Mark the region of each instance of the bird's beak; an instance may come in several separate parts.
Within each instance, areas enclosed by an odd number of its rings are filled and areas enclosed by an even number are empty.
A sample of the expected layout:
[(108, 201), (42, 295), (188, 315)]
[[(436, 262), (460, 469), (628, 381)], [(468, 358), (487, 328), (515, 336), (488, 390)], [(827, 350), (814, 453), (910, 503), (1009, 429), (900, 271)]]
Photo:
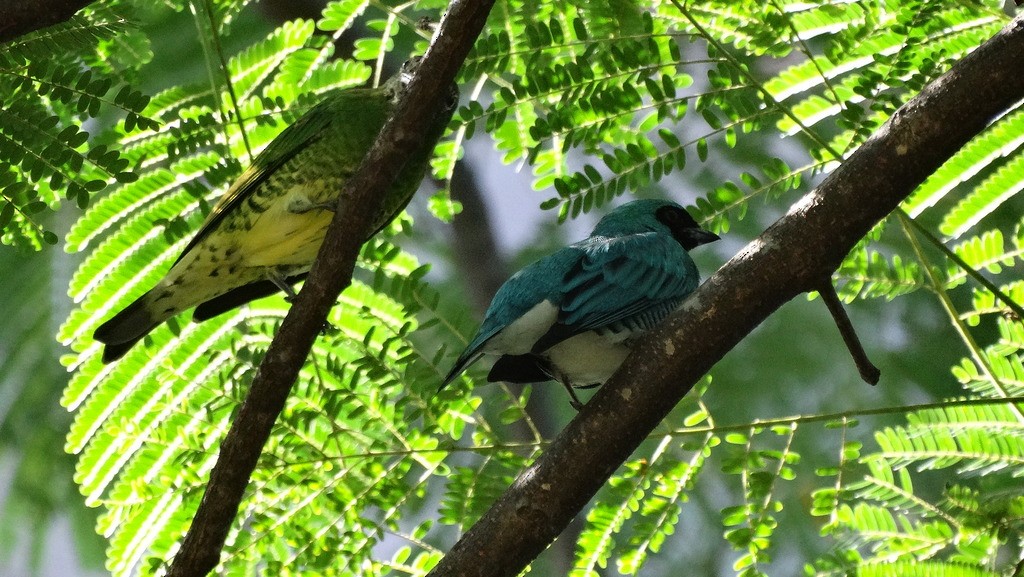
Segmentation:
[(701, 229), (690, 229), (686, 231), (689, 241), (694, 247), (720, 240), (720, 238), (717, 234)]

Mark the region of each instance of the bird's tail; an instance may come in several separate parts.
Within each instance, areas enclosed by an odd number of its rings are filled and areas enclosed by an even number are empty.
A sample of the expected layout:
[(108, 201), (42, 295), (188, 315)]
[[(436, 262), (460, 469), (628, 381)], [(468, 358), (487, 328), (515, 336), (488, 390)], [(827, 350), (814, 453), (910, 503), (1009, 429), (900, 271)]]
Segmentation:
[(160, 318), (154, 314), (149, 302), (151, 291), (143, 295), (96, 329), (94, 333), (94, 339), (105, 344), (102, 362), (109, 363), (120, 358), (135, 344), (167, 318)]
[(445, 388), (460, 374), (471, 364), (477, 360), (482, 354), (476, 351), (466, 350), (456, 361), (454, 365), (438, 387), (438, 393)]

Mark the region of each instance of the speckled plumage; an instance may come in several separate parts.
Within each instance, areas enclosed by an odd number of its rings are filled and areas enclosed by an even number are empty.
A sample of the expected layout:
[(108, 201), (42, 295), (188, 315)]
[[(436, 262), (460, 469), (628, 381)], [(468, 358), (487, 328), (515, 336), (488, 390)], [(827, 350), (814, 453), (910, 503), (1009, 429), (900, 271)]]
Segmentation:
[[(94, 338), (106, 344), (103, 362), (115, 360), (159, 324), (181, 312), (196, 307), (193, 317), (198, 322), (290, 286), (307, 274), (323, 240), (334, 210), (345, 210), (345, 199), (339, 197), (345, 182), (356, 169), (392, 113), (416, 67), (418, 59), (405, 63), (402, 71), (377, 88), (341, 90), (326, 97), (273, 140), (223, 196), (163, 279), (152, 289), (95, 330)], [(433, 147), (450, 120), (458, 95), (454, 86), (447, 106), (438, 111), (422, 149), (410, 158), (389, 191), (383, 207), (372, 225), (377, 232), (405, 208), (425, 174)]]
[(512, 276), (497, 292), (478, 331), (442, 383), (443, 387), (484, 354), (498, 355), (487, 381), (530, 382), (557, 380), (566, 386), (578, 406), (572, 387), (587, 387), (602, 384), (614, 373), (629, 353), (631, 340), (664, 319), (699, 285), (699, 273), (687, 250), (719, 238), (700, 228), (688, 213), (675, 202), (655, 200), (637, 200), (618, 207), (601, 220), (587, 239), (574, 243), (530, 265)]

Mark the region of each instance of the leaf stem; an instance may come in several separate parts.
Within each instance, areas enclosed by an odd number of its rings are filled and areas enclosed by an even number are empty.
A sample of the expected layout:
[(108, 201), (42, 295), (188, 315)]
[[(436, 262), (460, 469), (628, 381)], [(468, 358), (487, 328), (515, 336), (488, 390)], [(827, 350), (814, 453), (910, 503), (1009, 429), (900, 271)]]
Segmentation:
[[(981, 371), (999, 393), (1002, 398), (1007, 398), (1011, 396), (994, 371), (984, 352), (967, 329), (948, 295), (943, 282), (937, 277), (924, 253), (918, 238), (913, 233), (911, 219), (902, 211), (896, 211), (905, 233), (931, 284), (943, 307), (946, 311), (953, 326), (969, 350), (972, 358)], [(1020, 422), (1024, 422), (1024, 413), (1014, 403), (1011, 407)]]
[(1024, 309), (991, 281), (971, 266), (933, 234), (919, 223), (900, 207), (898, 213), (901, 219), (912, 227), (915, 231), (952, 261), (968, 276), (993, 293), (994, 297), (1008, 307), (1012, 312), (1016, 320), (1024, 320)]

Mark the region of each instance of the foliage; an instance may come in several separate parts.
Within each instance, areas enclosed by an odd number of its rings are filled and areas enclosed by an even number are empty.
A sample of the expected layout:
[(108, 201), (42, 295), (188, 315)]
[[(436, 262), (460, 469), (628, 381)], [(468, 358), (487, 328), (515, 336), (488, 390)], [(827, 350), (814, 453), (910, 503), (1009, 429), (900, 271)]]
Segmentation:
[[(0, 94), (4, 95), (0, 111), (0, 238), (3, 243), (38, 248), (41, 243), (56, 244), (58, 235), (46, 229), (39, 219), (43, 211), (57, 209), (62, 197), (85, 209), (93, 195), (115, 182), (130, 182), (137, 178), (129, 163), (105, 137), (92, 138), (84, 125), (87, 121), (113, 109), (124, 113), (122, 127), (127, 133), (139, 128), (155, 128), (157, 124), (142, 113), (149, 98), (117, 78), (127, 66), (138, 66), (148, 59), (148, 43), (145, 37), (129, 30), (124, 16), (110, 9), (97, 7), (75, 16), (67, 22), (8, 43), (0, 56)], [(110, 56), (130, 49), (135, 61), (127, 63)]]
[[(114, 575), (157, 573), (188, 525), (222, 437), (287, 306), (278, 296), (196, 325), (179, 318), (158, 329), (116, 365), (103, 366), (90, 335), (98, 324), (158, 280), (212, 204), (253, 156), (322, 93), (380, 79), (387, 58), (424, 48), (416, 20), (440, 13), (441, 2), (402, 4), (340, 0), (329, 3), (318, 21), (288, 21), (233, 55), (222, 51), (245, 2), (196, 2), (192, 17), (207, 58), (208, 77), (166, 87), (149, 99), (117, 77), (149, 60), (146, 37), (109, 9), (94, 9), (59, 27), (21, 39), (1, 55), (0, 164), (4, 242), (28, 247), (53, 239), (33, 216), (63, 196), (88, 209), (66, 235), (67, 249), (86, 253), (68, 288), (75, 305), (57, 337), (72, 349), (63, 362), (74, 373), (62, 400), (75, 414), (66, 447), (79, 456), (75, 478), (89, 505), (103, 508), (98, 531), (108, 539), (107, 566)], [(819, 517), (833, 551), (807, 562), (807, 574), (993, 575), (1010, 573), (1021, 557), (1023, 326), (1006, 301), (1022, 302), (1019, 272), (1024, 236), (1019, 207), (1022, 111), (1006, 114), (955, 156), (850, 255), (836, 274), (847, 300), (933, 295), (968, 354), (951, 372), (963, 388), (959, 396), (929, 407), (890, 406), (904, 421), (878, 429), (870, 446), (856, 438), (856, 412), (741, 422), (716, 418), (706, 381), (613, 478), (588, 508), (571, 574), (595, 575), (612, 563), (623, 574), (637, 574), (686, 538), (674, 535), (701, 479), (736, 489), (716, 521), (736, 575), (774, 573), (787, 512), (800, 507)], [(539, 205), (565, 220), (601, 208), (616, 197), (684, 176), (724, 175), (696, 199), (693, 214), (719, 232), (739, 227), (747, 216), (781, 211), (873, 133), (901, 104), (1007, 22), (995, 6), (974, 2), (837, 2), (563, 3), (510, 0), (500, 3), (462, 71), (463, 104), (433, 163), (436, 178), (450, 178), (465, 138), (489, 138), (505, 163), (529, 165)], [(425, 280), (426, 267), (392, 243), (411, 223), (407, 216), (364, 247), (355, 284), (341, 296), (262, 458), (229, 541), (221, 570), (227, 574), (423, 574), (439, 559), (452, 531), (464, 531), (545, 444), (541, 428), (526, 409), (532, 390), (473, 389), (476, 372), (440, 396), (435, 387), (473, 324)], [(807, 467), (799, 443), (812, 436), (832, 441), (832, 453)], [(364, 25), (351, 57), (335, 58), (333, 41), (358, 23)], [(119, 41), (138, 48), (125, 62), (102, 58)], [(815, 486), (806, 504), (784, 498), (789, 486)], [(457, 209), (442, 192), (429, 205), (442, 217)], [(54, 35), (66, 35), (75, 50), (57, 51)], [(104, 127), (86, 135), (86, 122)]]

